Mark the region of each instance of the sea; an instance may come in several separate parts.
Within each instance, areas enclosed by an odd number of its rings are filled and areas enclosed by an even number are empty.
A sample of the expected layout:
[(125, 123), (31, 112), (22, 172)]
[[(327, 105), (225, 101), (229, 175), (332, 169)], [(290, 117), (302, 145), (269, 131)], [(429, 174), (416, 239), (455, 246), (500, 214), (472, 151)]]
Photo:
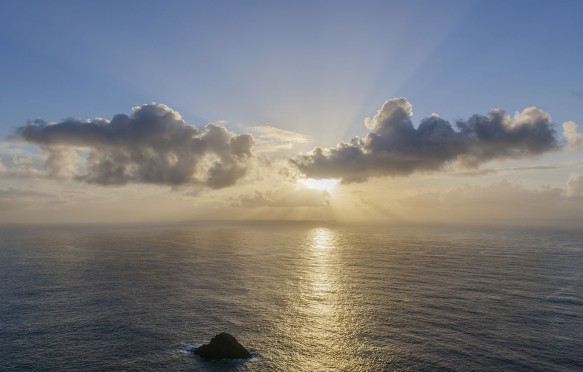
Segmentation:
[[(452, 371), (583, 371), (583, 228), (447, 226), (443, 225), (346, 224), (321, 221), (305, 222), (204, 222), (158, 226), (0, 226), (0, 371), (14, 371)], [(253, 354), (250, 359), (205, 361), (191, 351), (222, 331), (230, 333)]]

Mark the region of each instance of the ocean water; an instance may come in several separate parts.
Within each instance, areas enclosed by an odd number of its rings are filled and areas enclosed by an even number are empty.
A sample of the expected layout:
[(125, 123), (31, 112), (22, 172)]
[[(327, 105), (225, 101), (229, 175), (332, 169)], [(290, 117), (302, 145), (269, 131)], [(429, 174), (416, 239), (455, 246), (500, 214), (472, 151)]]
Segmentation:
[[(123, 370), (127, 371), (170, 370), (220, 371), (224, 370), (365, 371), (396, 370), (521, 371), (583, 371), (583, 230), (577, 229), (482, 228), (422, 226), (361, 226), (326, 223), (244, 223), (240, 224), (198, 224), (170, 227), (0, 227), (0, 370)], [(190, 351), (223, 330), (232, 334), (254, 354), (250, 360), (205, 362)]]

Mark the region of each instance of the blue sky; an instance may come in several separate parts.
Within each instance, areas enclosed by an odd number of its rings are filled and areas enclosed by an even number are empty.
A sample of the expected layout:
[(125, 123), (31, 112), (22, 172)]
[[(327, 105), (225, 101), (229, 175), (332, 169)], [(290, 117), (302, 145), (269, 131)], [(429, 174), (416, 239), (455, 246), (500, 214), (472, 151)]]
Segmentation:
[[(583, 121), (583, 33), (580, 26), (583, 3), (579, 1), (459, 1), (450, 1), (12, 1), (0, 2), (0, 71), (0, 136), (6, 137), (30, 120), (38, 118), (57, 122), (67, 118), (110, 118), (119, 113), (129, 114), (132, 107), (151, 102), (164, 103), (180, 113), (187, 123), (199, 126), (216, 121), (239, 134), (254, 126), (269, 126), (300, 134), (308, 139), (294, 144), (294, 150), (308, 151), (315, 146), (334, 146), (337, 142), (368, 133), (362, 119), (373, 116), (388, 99), (405, 96), (413, 106), (413, 125), (435, 112), (451, 123), (499, 107), (511, 114), (533, 105), (551, 115), (559, 140), (563, 142), (561, 124), (566, 121)], [(556, 173), (508, 175), (505, 179), (521, 179), (531, 185), (562, 184), (573, 170), (567, 167)], [(532, 164), (579, 161), (580, 153), (562, 152), (542, 159), (538, 158)], [(510, 160), (503, 166), (524, 165)]]
[[(2, 86), (0, 106), (2, 135), (36, 116), (55, 121), (68, 117), (111, 117), (136, 105), (154, 101), (168, 104), (180, 112), (188, 122), (199, 124), (220, 120), (248, 124), (261, 123), (319, 134), (317, 129), (340, 125), (351, 135), (361, 133), (363, 116), (371, 116), (386, 99), (405, 95), (414, 105), (417, 119), (435, 112), (450, 120), (499, 107), (512, 112), (534, 104), (550, 113), (557, 122), (580, 118), (582, 99), (572, 92), (582, 92), (583, 39), (579, 19), (583, 6), (579, 1), (472, 1), (352, 2), (330, 1), (289, 2), (269, 1), (183, 1), (98, 1), (26, 1), (1, 3), (0, 11), (4, 16), (0, 28)], [(338, 138), (320, 138), (336, 142)]]

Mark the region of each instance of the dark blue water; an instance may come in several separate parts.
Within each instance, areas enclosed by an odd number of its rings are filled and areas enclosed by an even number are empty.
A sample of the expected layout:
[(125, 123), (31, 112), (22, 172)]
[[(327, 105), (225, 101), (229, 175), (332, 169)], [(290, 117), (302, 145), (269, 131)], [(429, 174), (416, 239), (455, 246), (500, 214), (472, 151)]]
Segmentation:
[[(122, 227), (0, 227), (0, 370), (361, 370), (506, 370), (583, 371), (583, 231), (562, 229), (360, 226), (308, 223), (248, 224), (182, 226), (170, 228)], [(189, 351), (223, 330), (231, 333), (254, 353), (251, 360), (204, 362)]]

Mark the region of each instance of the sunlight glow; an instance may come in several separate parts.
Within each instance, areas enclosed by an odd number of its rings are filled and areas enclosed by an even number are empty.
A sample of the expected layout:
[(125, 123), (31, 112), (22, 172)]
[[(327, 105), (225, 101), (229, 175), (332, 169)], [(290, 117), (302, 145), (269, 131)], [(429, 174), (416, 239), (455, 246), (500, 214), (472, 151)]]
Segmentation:
[(331, 248), (333, 244), (332, 240), (333, 236), (333, 232), (326, 228), (319, 228), (312, 231), (312, 246), (318, 250), (323, 249)]
[(316, 179), (309, 178), (303, 179), (297, 181), (306, 187), (312, 189), (330, 192), (335, 188), (339, 181), (340, 180), (334, 179)]

